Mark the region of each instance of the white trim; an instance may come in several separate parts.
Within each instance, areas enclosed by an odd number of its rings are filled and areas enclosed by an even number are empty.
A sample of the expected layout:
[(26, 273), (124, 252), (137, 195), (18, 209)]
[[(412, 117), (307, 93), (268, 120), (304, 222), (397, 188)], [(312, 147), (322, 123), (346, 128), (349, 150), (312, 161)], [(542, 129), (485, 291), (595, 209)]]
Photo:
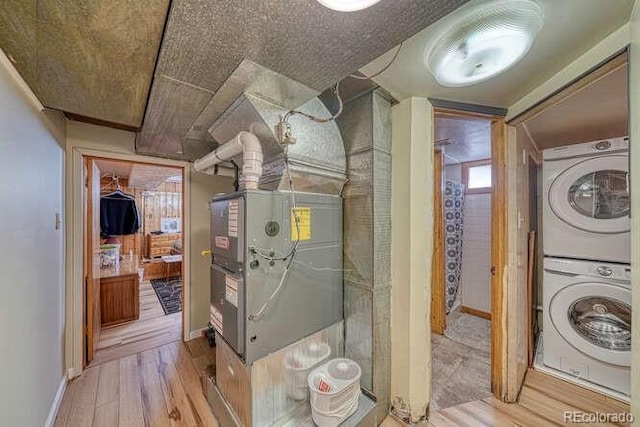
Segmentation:
[(205, 327), (192, 331), (188, 334), (189, 338), (189, 340), (193, 340), (201, 337), (202, 336), (202, 332), (208, 330), (208, 327)]
[(70, 380), (81, 374), (81, 372), (77, 374), (73, 368), (69, 368), (67, 371), (66, 376), (67, 380)]
[(53, 427), (55, 422), (56, 417), (66, 389), (67, 383), (67, 378), (63, 376), (59, 384), (58, 389), (50, 410), (49, 414), (45, 423), (45, 427)]
[[(67, 192), (65, 204), (67, 215), (66, 219), (67, 241), (66, 255), (67, 261), (66, 269), (67, 273), (65, 313), (66, 318), (65, 339), (65, 362), (69, 378), (81, 375), (83, 371), (83, 326), (82, 315), (84, 235), (83, 218), (82, 182), (83, 156), (99, 157), (183, 168), (184, 177), (183, 186), (184, 190), (183, 199), (183, 218), (190, 218), (191, 201), (190, 180), (190, 163), (186, 162), (107, 150), (96, 149), (73, 146), (67, 146), (67, 158), (70, 162), (66, 185)], [(189, 335), (190, 327), (190, 261), (191, 251), (190, 225), (187, 220), (183, 225), (183, 257), (188, 262), (183, 263), (184, 281), (183, 291), (184, 295), (183, 326), (183, 340)]]

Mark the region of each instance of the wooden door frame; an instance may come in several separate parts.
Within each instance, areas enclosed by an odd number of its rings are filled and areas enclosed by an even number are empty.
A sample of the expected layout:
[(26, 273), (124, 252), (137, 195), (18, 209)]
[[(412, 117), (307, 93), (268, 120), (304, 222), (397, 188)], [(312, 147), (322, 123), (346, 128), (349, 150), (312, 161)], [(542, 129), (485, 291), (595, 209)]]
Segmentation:
[[(84, 157), (85, 172), (84, 225), (85, 234), (84, 267), (83, 297), (82, 301), (83, 305), (84, 336), (83, 357), (83, 367), (86, 367), (94, 357), (96, 343), (99, 339), (99, 327), (97, 324), (100, 318), (100, 306), (95, 307), (96, 289), (99, 289), (99, 284), (95, 283), (96, 279), (96, 264), (94, 248), (94, 224), (95, 220), (93, 215), (94, 209), (94, 176), (95, 159), (90, 157)], [(98, 176), (98, 187), (100, 179)]]
[[(147, 166), (155, 166), (163, 168), (176, 168), (176, 174), (180, 174), (182, 177), (181, 187), (182, 191), (181, 196), (181, 232), (182, 236), (181, 241), (183, 249), (185, 247), (185, 205), (184, 201), (186, 176), (184, 167), (134, 160), (119, 159), (106, 156), (88, 155), (82, 155), (83, 160), (86, 165), (95, 164), (96, 159), (121, 163), (139, 164)], [(90, 213), (88, 209), (91, 199), (90, 190), (84, 200), (84, 208), (87, 214), (84, 218), (85, 239), (84, 244), (84, 248), (85, 266), (89, 265), (89, 245), (91, 241), (91, 237), (92, 225), (90, 219)], [(92, 316), (92, 308), (86, 305), (87, 299), (82, 299), (83, 309), (82, 307), (85, 336), (91, 326)], [(184, 332), (185, 328), (185, 285), (183, 284), (181, 291), (181, 298), (183, 306), (181, 313), (181, 325)], [(89, 343), (83, 354), (83, 367), (86, 367), (88, 363), (87, 356), (91, 351), (94, 343)], [(183, 254), (183, 260), (181, 264), (181, 276), (184, 282), (186, 261)], [(83, 273), (85, 278), (91, 270), (86, 269)], [(87, 178), (91, 178), (91, 171), (88, 171)], [(139, 257), (143, 254), (137, 254)]]
[(504, 337), (506, 325), (506, 314), (504, 304), (506, 270), (507, 266), (507, 210), (506, 149), (507, 137), (505, 118), (493, 118), (491, 125), (491, 149), (492, 181), (493, 189), (491, 201), (491, 232), (492, 236), (491, 247), (491, 300), (492, 304), (491, 339), (491, 384), (492, 392), (496, 398), (503, 400), (505, 387), (505, 380), (504, 376), (506, 365), (504, 355), (506, 351)]
[(433, 214), (434, 212), (433, 240), (431, 294), (431, 331), (436, 334), (443, 335), (446, 327), (446, 275), (445, 273), (446, 267), (444, 231), (444, 215), (443, 194), (444, 154), (441, 149), (434, 147), (434, 203)]
[[(506, 283), (507, 253), (507, 196), (506, 169), (507, 159), (506, 155), (507, 133), (507, 127), (505, 117), (481, 113), (435, 108), (434, 117), (438, 116), (462, 118), (470, 120), (476, 120), (491, 121), (491, 149), (492, 181), (493, 187), (491, 205), (492, 213), (491, 218), (491, 273), (491, 381), (492, 395), (501, 400), (505, 400), (504, 392), (508, 375), (505, 357), (506, 349), (506, 328), (507, 308), (504, 301)], [(442, 290), (432, 287), (432, 299)], [(435, 260), (436, 253), (434, 249), (432, 264)], [(444, 289), (444, 282), (437, 287)], [(434, 230), (434, 238), (436, 234), (438, 230)]]
[(83, 361), (84, 331), (83, 306), (84, 256), (85, 247), (83, 209), (86, 207), (83, 199), (84, 184), (83, 177), (84, 157), (91, 157), (177, 168), (182, 170), (183, 182), (183, 202), (182, 206), (183, 218), (182, 230), (183, 234), (183, 262), (182, 266), (183, 276), (183, 314), (182, 337), (183, 341), (193, 338), (190, 328), (191, 285), (190, 287), (191, 270), (189, 261), (191, 257), (191, 245), (190, 226), (185, 220), (191, 216), (191, 186), (190, 182), (191, 166), (189, 162), (138, 155), (127, 152), (109, 151), (97, 148), (76, 146), (67, 148), (66, 158), (67, 170), (65, 178), (66, 194), (65, 200), (66, 220), (66, 251), (65, 330), (65, 366), (67, 378), (71, 379), (83, 373)]

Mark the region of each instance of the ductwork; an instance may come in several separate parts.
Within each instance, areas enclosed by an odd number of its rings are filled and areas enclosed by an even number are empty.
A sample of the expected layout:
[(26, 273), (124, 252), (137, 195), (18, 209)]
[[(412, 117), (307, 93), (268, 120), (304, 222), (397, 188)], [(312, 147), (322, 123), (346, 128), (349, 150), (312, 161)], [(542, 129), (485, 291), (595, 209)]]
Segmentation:
[[(213, 152), (195, 161), (194, 166), (197, 170), (213, 174), (213, 165), (227, 159), (233, 159), (243, 173), (240, 177), (240, 187), (276, 191), (281, 190), (290, 191), (285, 162), (287, 158), (294, 189), (298, 191), (328, 194), (340, 194), (346, 181), (346, 159), (344, 145), (336, 122), (318, 123), (309, 120), (300, 115), (294, 115), (288, 120), (297, 143), (289, 145), (285, 155), (285, 146), (279, 143), (275, 134), (275, 128), (288, 109), (249, 94), (242, 94), (209, 129), (209, 134), (217, 141), (228, 141)], [(247, 154), (247, 142), (241, 142), (249, 138), (261, 144), (263, 157), (262, 172), (257, 177), (254, 170), (257, 160)], [(318, 98), (314, 98), (297, 109), (318, 117), (327, 117), (332, 115)], [(245, 148), (241, 151), (240, 146)]]
[(263, 155), (260, 141), (252, 132), (240, 131), (237, 135), (215, 150), (194, 162), (194, 170), (214, 175), (215, 171), (214, 166), (224, 161), (229, 160), (241, 153), (242, 153), (242, 175), (247, 189), (257, 189), (262, 172)]

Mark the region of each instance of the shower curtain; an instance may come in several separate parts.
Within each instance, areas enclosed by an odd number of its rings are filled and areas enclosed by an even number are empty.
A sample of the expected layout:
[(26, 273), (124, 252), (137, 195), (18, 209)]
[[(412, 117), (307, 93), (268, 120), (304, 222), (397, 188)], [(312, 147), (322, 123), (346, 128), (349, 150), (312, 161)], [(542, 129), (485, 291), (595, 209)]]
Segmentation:
[(445, 259), (446, 295), (446, 313), (449, 314), (455, 302), (460, 281), (462, 262), (463, 209), (464, 195), (464, 185), (456, 182), (447, 180), (445, 183), (444, 200), (445, 233), (446, 253)]

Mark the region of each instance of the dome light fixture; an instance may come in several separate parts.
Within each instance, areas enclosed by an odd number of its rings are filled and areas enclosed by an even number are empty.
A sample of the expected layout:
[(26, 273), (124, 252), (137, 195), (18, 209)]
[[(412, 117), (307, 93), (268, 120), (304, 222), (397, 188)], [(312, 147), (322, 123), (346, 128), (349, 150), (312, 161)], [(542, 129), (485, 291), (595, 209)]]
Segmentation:
[(318, 0), (319, 3), (326, 7), (337, 11), (346, 12), (350, 12), (365, 9), (372, 6), (381, 0)]
[(458, 87), (472, 85), (489, 79), (505, 71), (514, 65), (527, 53), (543, 23), (543, 12), (541, 7), (532, 0), (495, 0), (469, 9), (448, 27), (438, 39), (425, 51), (425, 62), (427, 67), (441, 85), (449, 87)]

